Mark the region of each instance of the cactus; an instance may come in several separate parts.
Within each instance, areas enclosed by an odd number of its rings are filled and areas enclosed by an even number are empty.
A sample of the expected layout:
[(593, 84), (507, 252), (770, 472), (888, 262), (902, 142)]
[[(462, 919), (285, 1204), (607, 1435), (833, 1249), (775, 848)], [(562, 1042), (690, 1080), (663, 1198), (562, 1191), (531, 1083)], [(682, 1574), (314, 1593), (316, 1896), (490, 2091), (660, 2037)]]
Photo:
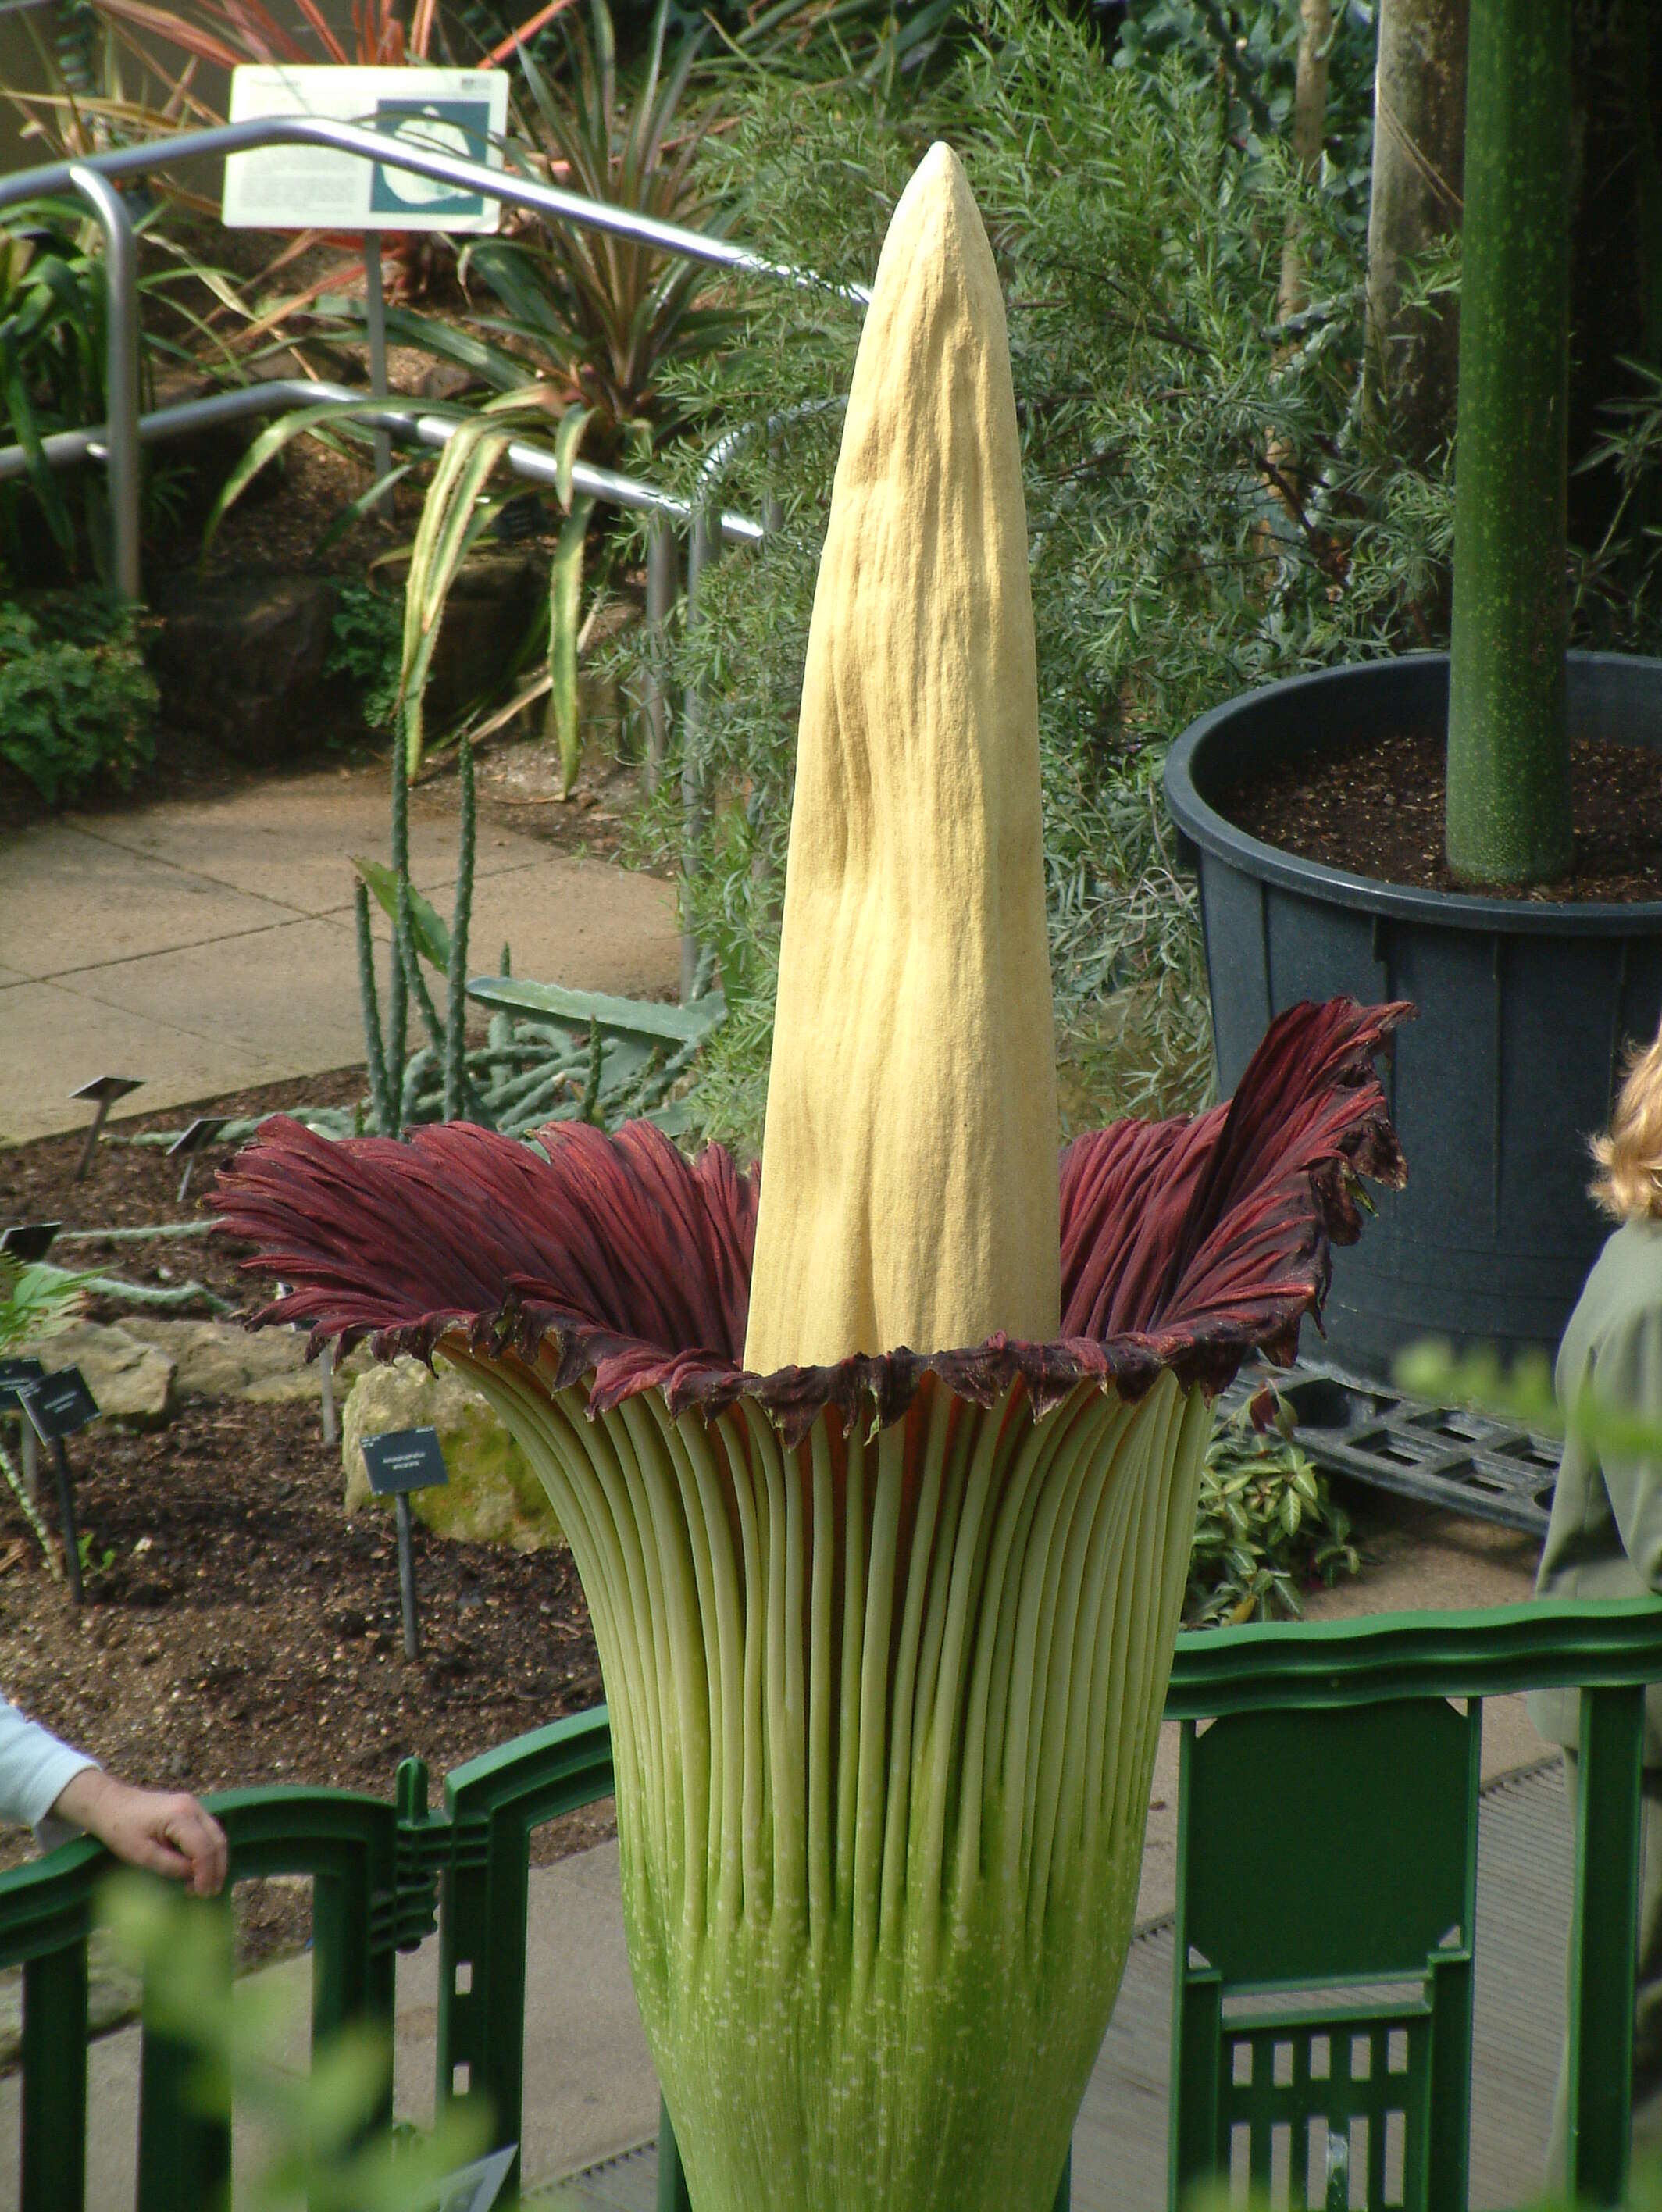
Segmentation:
[[(409, 871), (408, 772), (404, 748), (394, 744), (392, 759), (391, 868), (359, 860), (355, 896), (360, 984), (371, 1102), (380, 1134), (397, 1135), (410, 1121), (418, 1089), (436, 1065), (441, 1075), (443, 1119), (470, 1118), (494, 1127), (492, 1115), (470, 1074), (465, 1040), (467, 954), (476, 842), (476, 804), (472, 748), (464, 738), (458, 757), (459, 812), (458, 862), (452, 919), (448, 929), (411, 884)], [(385, 1030), (378, 997), (368, 901), (372, 890), (393, 924)], [(412, 997), (430, 1043), (406, 1061), (405, 1052), (409, 1004)], [(442, 1018), (425, 979), (423, 957), (446, 975), (446, 1003)]]

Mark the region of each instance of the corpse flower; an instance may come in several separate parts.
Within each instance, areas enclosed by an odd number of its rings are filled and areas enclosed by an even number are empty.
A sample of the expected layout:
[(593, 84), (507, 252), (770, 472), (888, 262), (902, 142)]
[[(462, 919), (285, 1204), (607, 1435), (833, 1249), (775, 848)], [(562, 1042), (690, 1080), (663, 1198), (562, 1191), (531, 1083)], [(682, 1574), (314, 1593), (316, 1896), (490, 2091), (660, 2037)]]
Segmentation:
[(1275, 1023), (1232, 1101), (1192, 1121), (1120, 1123), (1058, 1152), (1040, 837), (1036, 687), (1016, 417), (994, 265), (961, 167), (937, 147), (903, 195), (885, 246), (853, 380), (810, 638), (799, 741), (763, 1174), (743, 1174), (718, 1146), (691, 1163), (653, 1127), (550, 1126), (539, 1152), (464, 1124), (332, 1145), (292, 1122), (271, 1121), (221, 1180), (222, 1221), (293, 1289), (256, 1318), (457, 1364), (490, 1401), (537, 1468), (570, 1541), (592, 1615), (611, 1713), (626, 1918), (635, 1988), (697, 2212), (1046, 2212), (1119, 1979), (1135, 1904), (1149, 1785), (1214, 1396), (1253, 1349), (1286, 1359), (1326, 1289), (1331, 1244), (1357, 1234), (1357, 1178), (1403, 1178), (1372, 1057), (1405, 1008), (1301, 1006)]

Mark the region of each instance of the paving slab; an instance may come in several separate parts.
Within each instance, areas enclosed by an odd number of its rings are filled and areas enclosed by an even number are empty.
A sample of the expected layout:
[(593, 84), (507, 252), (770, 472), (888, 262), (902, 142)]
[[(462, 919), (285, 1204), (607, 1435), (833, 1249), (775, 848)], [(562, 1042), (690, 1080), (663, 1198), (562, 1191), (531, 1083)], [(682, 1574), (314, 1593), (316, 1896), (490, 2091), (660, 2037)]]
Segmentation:
[[(385, 772), (378, 767), (260, 781), (211, 799), (58, 821), (0, 840), (0, 1144), (19, 1142), (82, 1127), (88, 1116), (66, 1094), (94, 1075), (113, 1071), (143, 1078), (144, 1085), (112, 1118), (197, 1103), (258, 1083), (323, 1073), (362, 1060), (350, 854), (385, 857), (389, 838)], [(474, 972), (494, 971), (505, 939), (519, 972), (573, 987), (645, 998), (674, 994), (680, 954), (672, 885), (598, 861), (557, 854), (539, 841), (486, 823), (477, 842), (474, 904)], [(458, 831), (453, 785), (411, 794), (413, 878), (448, 914)], [(377, 941), (385, 945), (388, 927), (376, 908)]]
[[(324, 770), (267, 781), (219, 796), (117, 815), (75, 815), (66, 818), (76, 830), (109, 844), (249, 894), (276, 898), (301, 913), (326, 913), (350, 896), (350, 855), (390, 859), (390, 801), (385, 770), (377, 768)], [(424, 890), (453, 881), (458, 822), (455, 787), (448, 783), (434, 792), (411, 793), (409, 840), (412, 879)], [(548, 857), (548, 847), (526, 836), (486, 824), (476, 841), (476, 877)]]
[(113, 1073), (143, 1078), (145, 1087), (125, 1104), (129, 1114), (152, 1111), (278, 1079), (286, 1070), (254, 1045), (225, 1037), (212, 1039), (136, 1012), (118, 1000), (109, 1003), (61, 984), (27, 982), (0, 989), (0, 1143), (20, 1143), (39, 1136), (87, 1126), (91, 1115), (85, 1103), (70, 1103), (67, 1093), (100, 1073)]
[[(470, 927), (470, 969), (473, 975), (496, 974), (502, 945), (511, 945), (514, 974), (566, 986), (636, 997), (674, 996), (679, 986), (679, 940), (674, 886), (654, 878), (629, 873), (602, 861), (574, 857), (547, 858), (476, 880)], [(384, 946), (390, 939), (390, 923), (377, 904), (371, 916), (375, 942)], [(328, 917), (344, 927), (353, 921), (350, 905), (333, 908)], [(451, 898), (441, 891), (433, 900), (441, 917), (449, 921)]]
[(293, 910), (269, 896), (254, 896), (135, 853), (62, 823), (50, 823), (0, 841), (0, 949), (7, 965), (36, 980), (59, 976), (109, 962), (171, 948), (198, 945), (289, 919)]
[(70, 988), (103, 1005), (128, 1008), (135, 1016), (212, 1041), (229, 1041), (286, 1072), (301, 1074), (337, 1067), (362, 1056), (362, 1032), (357, 990), (355, 951), (351, 933), (337, 921), (306, 918), (207, 944), (88, 969), (70, 980)]

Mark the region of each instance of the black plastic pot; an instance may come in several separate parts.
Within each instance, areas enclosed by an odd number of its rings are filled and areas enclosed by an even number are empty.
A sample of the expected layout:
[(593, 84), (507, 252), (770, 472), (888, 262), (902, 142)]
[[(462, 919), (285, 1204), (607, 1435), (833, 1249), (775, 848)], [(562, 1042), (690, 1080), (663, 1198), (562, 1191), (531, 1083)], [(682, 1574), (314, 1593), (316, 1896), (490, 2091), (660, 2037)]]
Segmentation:
[[(1218, 799), (1269, 764), (1346, 741), (1446, 720), (1447, 659), (1428, 654), (1337, 669), (1287, 681), (1223, 705), (1193, 725), (1172, 748), (1164, 769), (1167, 805), (1198, 873), (1221, 1091), (1229, 1093), (1272, 1015), (1303, 999), (1412, 1000), (1420, 1014), (1400, 1032), (1386, 1085), (1410, 1168), (1406, 1190), (1379, 1195), (1379, 1215), (1356, 1248), (1336, 1254), (1325, 1358), (1361, 1376), (1386, 1377), (1404, 1346), (1434, 1334), (1461, 1346), (1553, 1349), (1608, 1226), (1587, 1200), (1587, 1139), (1606, 1123), (1626, 1045), (1653, 1036), (1662, 1012), (1662, 902), (1605, 904), (1499, 899), (1430, 892), (1347, 874), (1270, 847), (1232, 827)], [(1662, 747), (1662, 660), (1578, 653), (1568, 663), (1571, 726), (1580, 734)]]

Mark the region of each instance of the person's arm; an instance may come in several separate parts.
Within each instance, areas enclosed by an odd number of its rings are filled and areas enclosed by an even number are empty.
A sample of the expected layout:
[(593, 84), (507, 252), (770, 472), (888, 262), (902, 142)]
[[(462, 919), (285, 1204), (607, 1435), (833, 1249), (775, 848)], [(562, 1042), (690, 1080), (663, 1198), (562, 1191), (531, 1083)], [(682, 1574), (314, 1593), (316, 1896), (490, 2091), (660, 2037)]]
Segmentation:
[(52, 1814), (92, 1834), (124, 1861), (185, 1882), (195, 1895), (214, 1895), (223, 1887), (227, 1869), (227, 1840), (220, 1826), (191, 1795), (143, 1790), (119, 1782), (94, 1765), (76, 1773), (52, 1805)]
[(63, 1742), (4, 1699), (0, 1698), (0, 1820), (19, 1822), (39, 1831), (57, 1800), (76, 1776), (96, 1765), (89, 1757)]
[[(1590, 1364), (1586, 1382), (1594, 1424), (1590, 1438), (1626, 1555), (1641, 1583), (1662, 1593), (1662, 1443), (1607, 1432), (1608, 1420), (1639, 1421), (1662, 1433), (1662, 1310), (1650, 1305), (1629, 1315), (1601, 1335)], [(1573, 1421), (1574, 1407), (1565, 1409)]]
[(119, 1782), (103, 1772), (88, 1755), (67, 1745), (0, 1698), (0, 1819), (28, 1824), (45, 1846), (62, 1841), (71, 1828), (91, 1833), (121, 1859), (187, 1882), (197, 1895), (214, 1894), (223, 1886), (227, 1868), (227, 1842), (219, 1824), (188, 1794), (144, 1790)]

